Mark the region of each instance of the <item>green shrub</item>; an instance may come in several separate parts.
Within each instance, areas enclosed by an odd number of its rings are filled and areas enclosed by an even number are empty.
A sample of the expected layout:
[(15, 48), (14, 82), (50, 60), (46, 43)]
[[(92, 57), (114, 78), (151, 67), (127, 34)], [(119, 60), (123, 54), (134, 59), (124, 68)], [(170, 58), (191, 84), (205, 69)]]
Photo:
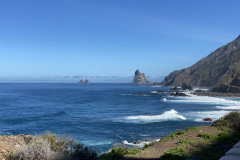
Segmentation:
[(73, 148), (71, 152), (70, 151), (70, 156), (67, 157), (71, 160), (97, 160), (97, 153), (92, 151), (87, 147), (83, 146), (83, 144), (73, 144)]
[(46, 132), (46, 133), (39, 136), (40, 139), (47, 140), (50, 144), (50, 146), (53, 151), (59, 152), (63, 152), (67, 151), (71, 144), (75, 142), (74, 141), (73, 139), (67, 139), (66, 137), (62, 136), (60, 138), (55, 134), (48, 132)]
[(219, 127), (226, 127), (231, 129), (235, 131), (240, 131), (240, 112), (233, 111), (235, 112), (230, 112), (230, 113), (223, 117), (218, 120), (215, 121), (212, 125), (212, 126)]
[(180, 135), (186, 135), (186, 133), (182, 130), (178, 131), (176, 131), (165, 137), (158, 142), (161, 142), (173, 139), (174, 138), (179, 136)]
[(188, 140), (181, 139), (177, 142), (179, 143), (184, 144), (189, 144), (190, 142)]
[(127, 154), (136, 154), (142, 149), (140, 148), (134, 148), (130, 149), (132, 148), (127, 148), (126, 150)]
[(133, 149), (120, 147), (118, 148), (112, 148), (110, 152), (103, 154), (99, 156), (99, 159), (104, 160), (115, 160), (122, 159), (124, 155), (129, 154), (134, 154), (138, 153), (141, 149), (142, 148), (131, 148)]
[(192, 126), (189, 127), (185, 130), (190, 130), (197, 131), (199, 129), (195, 127), (190, 127)]
[(152, 143), (145, 143), (144, 146), (144, 148), (146, 148), (152, 145)]
[(117, 160), (123, 158), (123, 155), (127, 154), (126, 149), (122, 148), (124, 147), (120, 147), (118, 148), (112, 148), (110, 152), (103, 154), (99, 157), (101, 160)]
[(197, 137), (199, 137), (209, 140), (216, 140), (218, 138), (217, 135), (205, 133), (201, 133), (197, 135), (199, 136)]
[(9, 160), (14, 160), (15, 157), (15, 153), (14, 152), (10, 152), (10, 153), (6, 155), (6, 159)]
[(185, 160), (188, 156), (187, 152), (182, 148), (178, 147), (174, 147), (176, 148), (173, 148), (165, 152), (163, 156), (160, 157), (160, 160)]

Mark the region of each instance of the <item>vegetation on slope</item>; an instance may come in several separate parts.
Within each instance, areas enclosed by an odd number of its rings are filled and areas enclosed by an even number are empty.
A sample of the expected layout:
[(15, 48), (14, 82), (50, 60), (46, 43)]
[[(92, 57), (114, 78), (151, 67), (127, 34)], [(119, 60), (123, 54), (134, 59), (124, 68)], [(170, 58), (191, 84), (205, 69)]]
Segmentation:
[(25, 146), (23, 146), (20, 150), (15, 153), (12, 153), (7, 156), (7, 160), (97, 160), (97, 153), (92, 151), (87, 147), (83, 146), (82, 144), (76, 143), (73, 139), (67, 138), (63, 136), (59, 137), (55, 134), (50, 133), (46, 133), (37, 137), (36, 139), (29, 144)]
[[(194, 159), (205, 160), (217, 160), (221, 157), (236, 143), (240, 140), (240, 112), (232, 112), (227, 115), (214, 122), (212, 125), (208, 126), (190, 127), (185, 130), (177, 131), (165, 137), (158, 142), (156, 142), (147, 145), (143, 148), (139, 149), (135, 154), (130, 154), (126, 152), (122, 152), (119, 159), (149, 159), (172, 160), (182, 160), (190, 158)], [(105, 156), (110, 155), (114, 157), (113, 153), (117, 153), (118, 149), (115, 148), (113, 152), (106, 153)]]
[(122, 147), (118, 148), (113, 148), (107, 153), (97, 156), (97, 154), (81, 144), (77, 144), (74, 140), (64, 137), (59, 137), (55, 134), (47, 133), (38, 137), (15, 153), (8, 154), (8, 160), (31, 160), (33, 159), (38, 160), (42, 159), (49, 160), (103, 160), (140, 159), (144, 159), (177, 160), (183, 160), (189, 158), (203, 160), (216, 160), (223, 156), (225, 152), (229, 150), (232, 146), (240, 140), (240, 112), (232, 112), (227, 115), (214, 122), (208, 126), (190, 127), (185, 130), (176, 131), (157, 142), (147, 144), (142, 148), (135, 148), (131, 149)]

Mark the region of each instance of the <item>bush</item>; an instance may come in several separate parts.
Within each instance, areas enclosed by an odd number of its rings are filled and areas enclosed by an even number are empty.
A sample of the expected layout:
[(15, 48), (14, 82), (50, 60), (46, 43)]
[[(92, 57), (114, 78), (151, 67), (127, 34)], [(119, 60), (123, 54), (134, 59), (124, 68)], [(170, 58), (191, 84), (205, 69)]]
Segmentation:
[(120, 147), (118, 148), (112, 148), (110, 151), (110, 152), (103, 154), (99, 157), (99, 159), (104, 160), (115, 160), (122, 159), (124, 155), (129, 154), (134, 154), (138, 153), (141, 149), (142, 148), (131, 148), (133, 149)]
[(14, 158), (14, 159), (23, 160), (44, 160), (42, 159), (48, 160), (52, 160), (56, 159), (56, 152), (52, 151), (50, 145), (47, 140), (46, 140), (39, 138), (35, 140), (35, 142), (29, 145), (25, 146), (22, 148), (21, 148), (19, 152), (17, 152)]
[(181, 139), (177, 142), (179, 143), (184, 144), (189, 144), (190, 142), (188, 140)]
[(190, 127), (192, 126), (189, 127), (185, 130), (190, 130), (197, 131), (199, 129), (195, 127)]
[(186, 133), (182, 130), (178, 131), (176, 131), (165, 137), (158, 142), (161, 142), (173, 139), (174, 138), (179, 136), (180, 135), (186, 135)]
[(186, 151), (182, 148), (178, 147), (174, 147), (176, 148), (173, 148), (165, 152), (163, 156), (160, 157), (160, 160), (184, 160), (186, 159), (188, 155)]
[(234, 111), (236, 112), (231, 112), (225, 116), (221, 118), (220, 119), (215, 121), (212, 125), (212, 126), (219, 127), (227, 127), (235, 131), (240, 131), (240, 112), (238, 112)]
[(216, 140), (217, 139), (217, 135), (205, 133), (201, 133), (197, 135), (199, 136), (197, 137), (201, 137), (208, 140)]
[(146, 148), (152, 145), (152, 143), (145, 143), (144, 146), (144, 148)]
[(91, 151), (89, 148), (77, 143), (72, 139), (68, 139), (65, 137), (61, 137), (59, 138), (56, 134), (52, 134), (48, 132), (47, 133), (36, 138), (36, 140), (30, 144), (23, 147), (14, 155), (10, 157), (13, 159), (22, 160), (44, 160), (42, 159), (49, 160), (96, 160), (97, 156), (96, 152)]
[(120, 148), (112, 148), (110, 152), (103, 154), (99, 157), (101, 160), (117, 160), (123, 158), (123, 155), (127, 154), (126, 150), (122, 147), (118, 147)]

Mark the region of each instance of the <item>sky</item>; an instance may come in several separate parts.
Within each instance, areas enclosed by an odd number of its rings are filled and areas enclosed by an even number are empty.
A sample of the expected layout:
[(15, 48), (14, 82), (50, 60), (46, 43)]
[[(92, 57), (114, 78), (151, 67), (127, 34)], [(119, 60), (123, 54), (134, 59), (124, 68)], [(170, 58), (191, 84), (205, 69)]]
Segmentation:
[(131, 82), (136, 68), (145, 73), (150, 80), (155, 81), (160, 81), (172, 71), (181, 69), (192, 65), (218, 48), (235, 39), (240, 33), (240, 13), (239, 8), (240, 4), (240, 0), (144, 0), (26, 0), (0, 0), (0, 83), (17, 82), (76, 82), (81, 79), (88, 79), (92, 82)]

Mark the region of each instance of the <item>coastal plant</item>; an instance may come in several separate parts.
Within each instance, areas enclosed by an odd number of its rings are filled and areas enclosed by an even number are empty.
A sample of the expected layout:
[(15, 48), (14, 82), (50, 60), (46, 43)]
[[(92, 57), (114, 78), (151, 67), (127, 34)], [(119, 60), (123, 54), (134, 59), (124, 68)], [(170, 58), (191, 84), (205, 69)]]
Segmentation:
[(40, 138), (39, 137), (36, 141), (29, 145), (27, 145), (21, 148), (15, 155), (14, 159), (23, 160), (44, 160), (42, 159), (48, 160), (52, 160), (56, 159), (56, 152), (52, 151), (50, 145), (48, 141)]
[(209, 140), (216, 140), (218, 138), (217, 135), (213, 134), (205, 133), (202, 133), (198, 134), (198, 136), (199, 137)]
[(122, 159), (124, 155), (129, 154), (136, 154), (142, 149), (140, 148), (126, 148), (121, 147), (117, 148), (113, 148), (107, 153), (100, 155), (99, 158), (101, 160), (117, 160)]
[(186, 133), (182, 130), (178, 130), (180, 131), (176, 131), (165, 137), (158, 142), (160, 142), (167, 141), (172, 139), (181, 135), (186, 135)]
[(183, 144), (189, 144), (190, 142), (189, 141), (184, 139), (180, 139), (178, 142), (178, 143)]
[(198, 128), (190, 126), (190, 128), (189, 126), (186, 130), (198, 131)]
[(10, 153), (6, 155), (6, 159), (9, 160), (14, 160), (15, 157), (15, 153), (14, 152), (10, 152)]
[(99, 159), (104, 160), (117, 160), (123, 158), (123, 155), (127, 154), (126, 149), (122, 148), (124, 147), (121, 147), (117, 148), (112, 148), (108, 153), (102, 154), (99, 158)]
[(128, 154), (136, 154), (142, 149), (140, 148), (126, 148), (127, 155)]
[(12, 159), (21, 160), (44, 160), (42, 159), (49, 160), (97, 160), (97, 153), (80, 143), (76, 143), (73, 139), (67, 138), (63, 136), (59, 137), (55, 134), (53, 134), (49, 132), (46, 132), (48, 133), (39, 136), (31, 143), (28, 145), (23, 146), (15, 155), (11, 156)]
[(163, 156), (160, 157), (160, 160), (185, 160), (188, 156), (187, 152), (185, 151), (186, 150), (180, 147), (176, 147), (174, 148), (173, 148), (165, 152)]
[(49, 142), (50, 146), (53, 151), (63, 153), (63, 152), (67, 152), (68, 148), (73, 146), (71, 145), (74, 143), (75, 143), (73, 139), (68, 139), (64, 136), (59, 137), (55, 134), (48, 132), (46, 132), (46, 133), (39, 136), (40, 139), (47, 140)]
[(215, 121), (212, 125), (212, 126), (217, 127), (226, 127), (231, 129), (235, 131), (240, 131), (240, 112), (234, 111), (235, 112), (230, 112), (230, 113), (223, 117), (218, 120)]
[(146, 147), (152, 146), (152, 143), (145, 143), (143, 148), (148, 148)]

